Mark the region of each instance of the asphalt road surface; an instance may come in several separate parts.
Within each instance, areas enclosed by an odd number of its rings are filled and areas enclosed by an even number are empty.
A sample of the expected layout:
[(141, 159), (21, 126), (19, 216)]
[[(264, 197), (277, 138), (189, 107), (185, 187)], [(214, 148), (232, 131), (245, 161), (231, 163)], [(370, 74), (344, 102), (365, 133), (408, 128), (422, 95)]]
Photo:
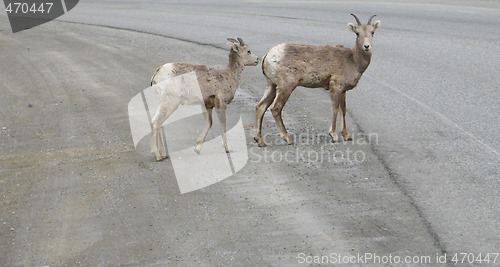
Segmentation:
[[(380, 265), (377, 259), (388, 265), (429, 263), (425, 265), (500, 265), (500, 214), (499, 153), (500, 75), (500, 3), (493, 1), (427, 1), (416, 4), (409, 1), (313, 1), (103, 1), (85, 0), (59, 19), (13, 35), (5, 13), (0, 12), (0, 266), (300, 266), (309, 263), (343, 263), (347, 260), (356, 265)], [(148, 86), (155, 69), (166, 62), (188, 62), (220, 67), (227, 63), (226, 37), (242, 37), (260, 58), (274, 45), (286, 42), (353, 46), (355, 37), (345, 26), (354, 19), (348, 14), (356, 13), (363, 22), (373, 13), (383, 23), (375, 35), (372, 62), (357, 87), (347, 95), (347, 123), (354, 142), (331, 144), (326, 136), (332, 115), (328, 93), (322, 89), (297, 88), (284, 109), (284, 123), (298, 138), (292, 147), (281, 142), (269, 111), (263, 128), (269, 146), (259, 149), (252, 139), (255, 106), (263, 93), (266, 83), (259, 67), (247, 67), (229, 113), (242, 116), (249, 160), (241, 170), (221, 182), (181, 195), (171, 161), (155, 162), (149, 151), (149, 137), (133, 146), (127, 103)], [(321, 150), (336, 155), (326, 159), (316, 157)], [(218, 128), (211, 130), (216, 137)]]

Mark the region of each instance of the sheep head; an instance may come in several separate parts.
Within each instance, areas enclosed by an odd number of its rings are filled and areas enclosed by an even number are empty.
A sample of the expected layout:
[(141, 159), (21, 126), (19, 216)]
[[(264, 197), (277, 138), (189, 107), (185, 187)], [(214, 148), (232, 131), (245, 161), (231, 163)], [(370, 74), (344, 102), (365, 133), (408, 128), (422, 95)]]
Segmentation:
[(376, 29), (380, 28), (380, 21), (378, 20), (372, 24), (372, 19), (377, 15), (372, 15), (368, 20), (367, 24), (362, 24), (356, 15), (351, 14), (355, 18), (357, 25), (352, 24), (354, 23), (348, 23), (348, 28), (357, 35), (356, 46), (362, 51), (366, 53), (371, 53), (373, 38)]
[(242, 39), (238, 37), (237, 40), (232, 38), (228, 38), (227, 40), (231, 42), (227, 44), (228, 48), (232, 53), (236, 53), (241, 60), (244, 66), (255, 66), (258, 64), (259, 60), (257, 56), (251, 52), (250, 48), (249, 47)]

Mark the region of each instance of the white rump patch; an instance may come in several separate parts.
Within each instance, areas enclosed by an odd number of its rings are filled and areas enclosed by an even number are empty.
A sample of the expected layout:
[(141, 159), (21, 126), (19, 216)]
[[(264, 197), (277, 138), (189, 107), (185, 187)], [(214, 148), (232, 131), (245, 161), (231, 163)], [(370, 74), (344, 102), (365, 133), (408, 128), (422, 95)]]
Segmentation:
[[(158, 84), (159, 83), (166, 80), (173, 78), (177, 75), (174, 74), (174, 65), (171, 63), (167, 63), (160, 67), (160, 68), (157, 72), (153, 78), (154, 83)], [(162, 93), (163, 92), (159, 91), (160, 87), (158, 87), (154, 89), (158, 95), (161, 95)]]
[(274, 84), (276, 81), (276, 70), (277, 66), (282, 59), (283, 59), (286, 54), (286, 50), (287, 44), (280, 44), (270, 49), (270, 51), (268, 52), (264, 62), (263, 61), (264, 66), (264, 70), (266, 74), (266, 75)]

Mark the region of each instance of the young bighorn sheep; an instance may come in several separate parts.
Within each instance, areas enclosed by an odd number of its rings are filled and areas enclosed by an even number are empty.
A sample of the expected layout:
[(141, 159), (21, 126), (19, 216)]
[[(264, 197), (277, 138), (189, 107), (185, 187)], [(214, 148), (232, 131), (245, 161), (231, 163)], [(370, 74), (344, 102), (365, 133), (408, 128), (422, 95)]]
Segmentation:
[(184, 63), (168, 63), (158, 68), (151, 80), (151, 85), (154, 85), (173, 77), (191, 72), (195, 72), (201, 92), (194, 92), (184, 89), (182, 85), (178, 85), (173, 88), (157, 88), (157, 92), (161, 98), (158, 110), (154, 116), (151, 123), (152, 133), (151, 150), (158, 162), (168, 157), (166, 153), (160, 133), (162, 125), (169, 116), (177, 109), (180, 104), (199, 104), (204, 105), (204, 115), (206, 122), (205, 127), (197, 140), (197, 145), (194, 151), (199, 154), (206, 136), (212, 125), (212, 109), (216, 108), (218, 117), (222, 126), (222, 133), (223, 141), (226, 152), (230, 153), (230, 147), (227, 140), (226, 131), (226, 107), (233, 99), (240, 82), (241, 74), (245, 66), (255, 66), (259, 63), (257, 56), (253, 54), (241, 38), (236, 39), (228, 38), (229, 57), (229, 64), (224, 68), (209, 68), (203, 65), (196, 65)]
[(344, 140), (352, 140), (347, 132), (345, 119), (346, 109), (345, 95), (347, 91), (353, 89), (370, 63), (372, 53), (371, 49), (374, 32), (380, 25), (380, 21), (372, 22), (374, 15), (370, 17), (367, 24), (363, 25), (355, 14), (350, 14), (355, 18), (357, 25), (349, 23), (347, 27), (357, 35), (356, 43), (353, 49), (339, 45), (335, 47), (294, 44), (282, 44), (274, 47), (264, 56), (262, 64), (263, 72), (269, 82), (263, 97), (256, 107), (256, 126), (254, 138), (260, 147), (265, 145), (261, 135), (263, 117), (268, 107), (272, 104), (271, 110), (276, 122), (281, 137), (289, 144), (293, 144), (293, 139), (287, 132), (282, 120), (282, 110), (290, 95), (297, 86), (312, 88), (322, 87), (330, 91), (333, 113), (333, 118), (329, 133), (333, 142), (339, 141), (336, 131), (336, 119), (340, 108), (343, 114), (343, 126), (342, 133)]

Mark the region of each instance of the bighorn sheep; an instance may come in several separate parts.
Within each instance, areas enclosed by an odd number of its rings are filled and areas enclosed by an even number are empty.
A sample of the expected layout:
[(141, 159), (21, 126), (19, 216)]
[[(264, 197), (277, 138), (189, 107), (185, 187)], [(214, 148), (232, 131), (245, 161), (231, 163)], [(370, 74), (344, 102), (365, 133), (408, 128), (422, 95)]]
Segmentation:
[(161, 99), (158, 109), (152, 120), (151, 126), (152, 130), (151, 152), (154, 153), (156, 160), (159, 161), (168, 157), (166, 153), (160, 133), (162, 125), (169, 116), (177, 109), (180, 104), (199, 104), (204, 105), (204, 115), (206, 124), (197, 141), (195, 152), (199, 154), (203, 143), (208, 132), (212, 125), (212, 108), (216, 108), (218, 117), (222, 126), (222, 133), (223, 141), (226, 152), (230, 153), (230, 147), (227, 140), (226, 131), (226, 107), (233, 99), (240, 82), (241, 74), (245, 66), (256, 66), (259, 60), (250, 50), (241, 38), (236, 39), (228, 38), (231, 43), (227, 44), (229, 51), (229, 64), (224, 68), (209, 68), (203, 65), (196, 65), (184, 63), (168, 63), (158, 68), (151, 80), (152, 86), (173, 77), (191, 72), (195, 72), (201, 93), (191, 92), (187, 90), (182, 90), (182, 86), (174, 86), (178, 88), (163, 88), (161, 87), (156, 89)]
[(260, 147), (265, 145), (261, 135), (263, 117), (268, 107), (272, 104), (271, 110), (281, 137), (289, 144), (293, 144), (293, 139), (287, 132), (282, 119), (282, 110), (290, 95), (297, 86), (312, 88), (322, 87), (330, 91), (333, 113), (333, 118), (329, 133), (333, 142), (339, 141), (336, 131), (336, 119), (340, 108), (343, 114), (343, 126), (342, 133), (344, 140), (352, 140), (346, 128), (345, 116), (346, 112), (346, 104), (345, 97), (346, 91), (353, 89), (370, 63), (372, 53), (371, 49), (374, 32), (380, 25), (380, 21), (372, 22), (374, 15), (370, 17), (367, 24), (363, 25), (355, 14), (350, 14), (356, 19), (357, 25), (348, 22), (348, 28), (358, 36), (354, 48), (347, 48), (340, 45), (334, 46), (319, 46), (295, 44), (282, 44), (274, 47), (264, 56), (262, 64), (263, 72), (269, 82), (264, 95), (256, 107), (256, 126), (254, 138)]

